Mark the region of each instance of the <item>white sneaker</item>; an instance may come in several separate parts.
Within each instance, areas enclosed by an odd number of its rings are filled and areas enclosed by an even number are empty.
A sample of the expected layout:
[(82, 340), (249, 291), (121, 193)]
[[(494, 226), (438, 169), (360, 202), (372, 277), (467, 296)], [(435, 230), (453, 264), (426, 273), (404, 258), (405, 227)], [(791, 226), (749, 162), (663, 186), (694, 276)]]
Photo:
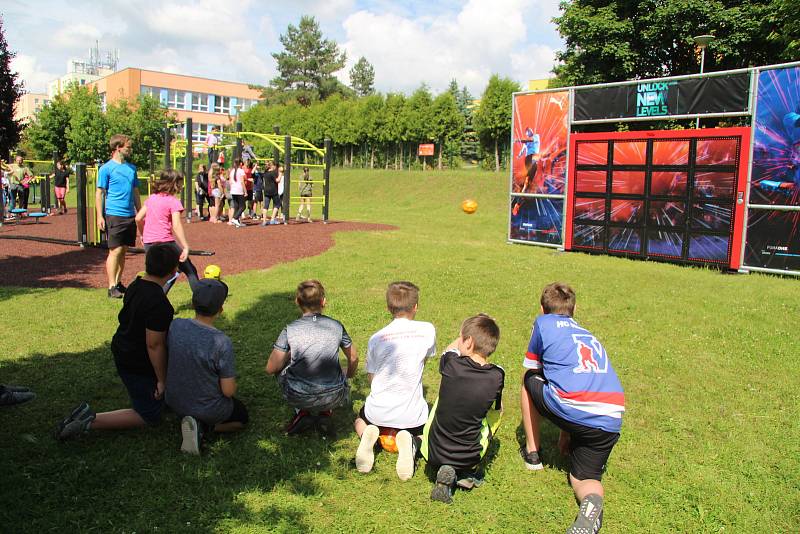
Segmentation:
[(357, 470), (362, 473), (368, 473), (372, 470), (374, 463), (374, 446), (379, 437), (380, 432), (378, 427), (374, 425), (368, 425), (362, 434), (360, 443), (356, 453), (355, 461)]
[(401, 481), (406, 481), (412, 478), (414, 473), (414, 458), (415, 454), (413, 438), (408, 431), (402, 430), (396, 434), (395, 441), (397, 445), (398, 453), (398, 457), (396, 465), (396, 471), (398, 476)]
[(184, 416), (181, 422), (182, 443), (180, 451), (195, 455), (200, 455), (200, 430), (199, 425), (196, 419), (190, 416)]

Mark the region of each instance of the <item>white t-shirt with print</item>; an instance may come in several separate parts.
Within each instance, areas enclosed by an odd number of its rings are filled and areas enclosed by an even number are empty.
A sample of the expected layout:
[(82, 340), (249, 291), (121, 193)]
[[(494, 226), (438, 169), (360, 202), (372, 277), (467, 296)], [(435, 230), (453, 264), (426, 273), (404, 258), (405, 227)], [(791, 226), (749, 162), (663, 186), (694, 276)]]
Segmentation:
[(436, 338), (434, 326), (430, 323), (401, 318), (397, 318), (371, 337), (368, 344), (366, 371), (374, 376), (371, 386), (371, 391), (365, 402), (364, 412), (368, 420), (375, 425), (402, 429), (416, 427), (424, 424), (428, 417), (428, 406), (423, 396), (422, 377), (425, 359), (436, 354)]

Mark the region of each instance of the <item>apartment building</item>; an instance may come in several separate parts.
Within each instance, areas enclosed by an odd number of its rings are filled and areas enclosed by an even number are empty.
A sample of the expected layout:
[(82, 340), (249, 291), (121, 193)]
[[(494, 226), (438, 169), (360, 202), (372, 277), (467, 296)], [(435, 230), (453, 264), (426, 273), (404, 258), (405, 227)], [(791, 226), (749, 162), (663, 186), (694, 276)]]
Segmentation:
[(193, 140), (204, 140), (208, 131), (234, 122), (237, 114), (248, 109), (258, 103), (262, 93), (258, 90), (250, 88), (248, 84), (132, 68), (126, 68), (87, 84), (96, 88), (102, 99), (103, 108), (121, 98), (129, 98), (139, 94), (151, 95), (176, 114), (179, 122), (191, 117), (193, 122)]
[(43, 106), (49, 102), (48, 95), (37, 93), (25, 93), (16, 101), (14, 108), (14, 119), (25, 124), (26, 124), (40, 111)]

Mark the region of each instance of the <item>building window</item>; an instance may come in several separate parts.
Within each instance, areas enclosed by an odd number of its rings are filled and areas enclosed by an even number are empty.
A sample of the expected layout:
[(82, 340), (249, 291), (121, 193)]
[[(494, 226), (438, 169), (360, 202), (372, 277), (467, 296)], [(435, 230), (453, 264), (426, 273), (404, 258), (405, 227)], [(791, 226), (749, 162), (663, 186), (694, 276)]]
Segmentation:
[(218, 95), (215, 97), (215, 101), (214, 112), (217, 113), (230, 114), (231, 110), (231, 99), (232, 98)]
[(195, 142), (205, 142), (207, 136), (209, 132), (216, 129), (220, 129), (219, 125), (203, 123), (192, 123), (192, 140)]
[(145, 86), (141, 86), (140, 90), (140, 94), (149, 96), (156, 99), (156, 100), (160, 100), (160, 89), (158, 88)]
[(191, 107), (192, 111), (196, 111), (209, 112), (209, 95), (202, 93), (192, 93), (192, 102)]
[(106, 94), (105, 92), (100, 94), (101, 104), (101, 108), (103, 112), (107, 112), (107, 103)]
[(167, 107), (171, 108), (180, 109), (186, 109), (186, 95), (185, 91), (181, 91), (169, 89), (171, 90), (168, 90)]
[(38, 105), (39, 103), (39, 99), (37, 98), (33, 99), (35, 100), (35, 104)]

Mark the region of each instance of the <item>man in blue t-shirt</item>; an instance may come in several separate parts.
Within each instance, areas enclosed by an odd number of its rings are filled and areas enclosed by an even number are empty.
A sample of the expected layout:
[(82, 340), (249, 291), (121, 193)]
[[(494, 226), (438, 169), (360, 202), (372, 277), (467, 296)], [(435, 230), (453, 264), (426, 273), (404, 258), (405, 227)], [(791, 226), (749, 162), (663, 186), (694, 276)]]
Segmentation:
[(108, 297), (113, 298), (122, 298), (126, 288), (121, 282), (127, 248), (135, 245), (137, 228), (134, 217), (141, 206), (136, 167), (125, 160), (131, 155), (132, 141), (127, 135), (117, 134), (112, 136), (109, 143), (113, 158), (99, 168), (96, 192), (96, 216), (98, 229), (107, 232), (108, 256), (106, 263), (108, 282)]
[(566, 533), (597, 532), (602, 525), (603, 489), (601, 482), (606, 463), (613, 447), (619, 438), (624, 409), (624, 391), (602, 345), (589, 331), (581, 327), (573, 318), (576, 300), (574, 290), (566, 284), (554, 283), (545, 287), (540, 300), (542, 315), (536, 318), (523, 365), (528, 370), (524, 376), (521, 398), (522, 419), (527, 443), (519, 450), (529, 470), (541, 470), (539, 425), (543, 416), (561, 429), (559, 444), (562, 454), (569, 454), (571, 462), (569, 480), (580, 504), (578, 516)]

